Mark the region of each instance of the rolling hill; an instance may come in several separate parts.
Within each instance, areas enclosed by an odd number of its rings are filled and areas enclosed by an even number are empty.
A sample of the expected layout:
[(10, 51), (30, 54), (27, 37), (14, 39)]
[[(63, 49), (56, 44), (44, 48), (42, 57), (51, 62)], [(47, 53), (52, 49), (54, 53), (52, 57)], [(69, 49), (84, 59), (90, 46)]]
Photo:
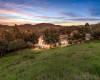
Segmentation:
[(31, 49), (27, 49), (15, 52), (12, 53), (4, 57), (0, 58), (0, 80), (100, 80), (100, 41), (94, 41), (96, 42), (85, 43), (69, 46), (70, 47), (58, 48), (52, 49), (40, 51), (34, 51)]

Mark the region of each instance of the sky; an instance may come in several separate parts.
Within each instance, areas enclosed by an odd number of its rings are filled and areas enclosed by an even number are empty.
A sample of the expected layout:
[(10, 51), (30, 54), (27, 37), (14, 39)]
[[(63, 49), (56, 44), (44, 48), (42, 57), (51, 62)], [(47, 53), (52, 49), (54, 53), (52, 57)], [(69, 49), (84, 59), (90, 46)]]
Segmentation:
[(17, 24), (29, 24), (46, 23), (51, 23), (59, 25), (80, 25), (84, 24), (88, 22), (88, 23), (93, 24), (100, 22), (100, 0), (0, 0), (0, 24), (6, 24), (10, 25)]

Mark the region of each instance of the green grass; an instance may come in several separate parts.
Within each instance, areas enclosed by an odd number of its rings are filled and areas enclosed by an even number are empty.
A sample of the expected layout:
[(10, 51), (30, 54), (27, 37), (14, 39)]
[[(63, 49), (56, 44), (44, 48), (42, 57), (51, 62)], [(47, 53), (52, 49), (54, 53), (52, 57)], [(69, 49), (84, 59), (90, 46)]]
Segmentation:
[(96, 42), (84, 43), (82, 44), (74, 45), (67, 47), (62, 48), (58, 48), (42, 51), (33, 51), (29, 49), (27, 49), (16, 52), (13, 53), (4, 57), (0, 58), (0, 80), (100, 80), (100, 42), (98, 41)]

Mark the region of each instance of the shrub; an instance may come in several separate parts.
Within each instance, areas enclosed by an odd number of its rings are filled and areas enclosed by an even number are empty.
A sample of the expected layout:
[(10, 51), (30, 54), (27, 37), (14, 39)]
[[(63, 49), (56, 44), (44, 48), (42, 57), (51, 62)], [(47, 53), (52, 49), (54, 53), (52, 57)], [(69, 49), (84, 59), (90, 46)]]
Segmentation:
[(3, 35), (3, 39), (4, 39), (9, 42), (17, 39), (22, 39), (22, 34), (17, 27), (12, 27), (12, 28), (5, 31), (4, 32), (2, 35)]
[(19, 39), (9, 42), (7, 49), (8, 53), (10, 51), (14, 51), (20, 49), (27, 47), (27, 46), (24, 40), (20, 39)]
[(44, 41), (48, 44), (57, 44), (55, 43), (59, 42), (59, 33), (55, 30), (46, 30), (44, 33), (44, 37), (43, 35)]
[(32, 48), (34, 45), (32, 42), (28, 42), (26, 43), (28, 48)]
[(83, 35), (82, 37), (82, 34), (77, 33), (79, 34), (74, 34), (72, 38), (74, 40), (82, 39)]
[(26, 43), (30, 43), (35, 44), (38, 42), (38, 36), (34, 33), (30, 34), (26, 33), (25, 32), (23, 36), (25, 36), (23, 38)]
[(94, 31), (92, 34), (92, 35), (94, 39), (100, 39), (100, 31)]
[(83, 41), (84, 41), (84, 35), (80, 33), (74, 33), (72, 37), (71, 35), (69, 38), (69, 43), (71, 44), (75, 43), (79, 43)]
[(0, 40), (0, 56), (4, 56), (7, 51), (7, 49), (8, 43), (4, 40)]
[(13, 41), (14, 40), (13, 33), (10, 31), (8, 30), (4, 32), (3, 35), (3, 39), (9, 42), (9, 41)]

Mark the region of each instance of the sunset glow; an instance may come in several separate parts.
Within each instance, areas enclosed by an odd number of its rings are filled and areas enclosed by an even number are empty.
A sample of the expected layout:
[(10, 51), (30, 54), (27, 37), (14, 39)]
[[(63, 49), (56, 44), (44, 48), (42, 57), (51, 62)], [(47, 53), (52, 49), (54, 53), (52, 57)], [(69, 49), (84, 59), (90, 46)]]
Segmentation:
[(79, 25), (83, 24), (87, 22), (92, 23), (98, 23), (100, 20), (100, 0), (0, 0), (0, 24), (7, 24), (11, 25), (16, 24), (23, 24), (27, 23), (31, 24), (42, 23), (51, 23), (63, 25)]

